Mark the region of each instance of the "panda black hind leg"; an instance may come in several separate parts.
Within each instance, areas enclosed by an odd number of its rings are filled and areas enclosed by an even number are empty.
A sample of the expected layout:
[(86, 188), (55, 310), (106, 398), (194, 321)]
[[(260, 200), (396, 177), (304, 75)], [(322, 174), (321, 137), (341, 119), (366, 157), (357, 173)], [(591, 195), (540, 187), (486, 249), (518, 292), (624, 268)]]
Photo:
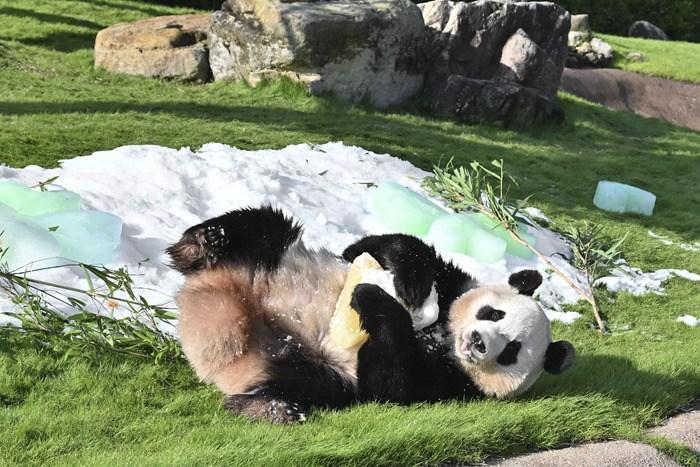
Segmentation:
[(358, 352), (358, 366), (357, 373), (360, 399), (390, 402), (407, 403), (413, 402), (420, 397), (415, 386), (415, 381), (420, 380), (424, 361), (420, 345), (415, 334), (410, 316), (406, 309), (382, 289), (374, 284), (359, 284), (354, 290), (350, 306), (359, 313), (363, 328), (370, 336)]
[(260, 268), (272, 271), (279, 263), (286, 249), (300, 237), (302, 226), (278, 209), (266, 205), (258, 208), (246, 208), (232, 211), (194, 226), (186, 230), (179, 241), (166, 250), (172, 260), (172, 266), (185, 275), (222, 264), (246, 267), (252, 270)]
[(306, 420), (306, 414), (300, 405), (296, 403), (292, 403), (263, 394), (237, 394), (226, 396), (223, 403), (224, 407), (233, 413), (245, 416), (253, 420), (262, 421), (280, 424), (302, 422)]

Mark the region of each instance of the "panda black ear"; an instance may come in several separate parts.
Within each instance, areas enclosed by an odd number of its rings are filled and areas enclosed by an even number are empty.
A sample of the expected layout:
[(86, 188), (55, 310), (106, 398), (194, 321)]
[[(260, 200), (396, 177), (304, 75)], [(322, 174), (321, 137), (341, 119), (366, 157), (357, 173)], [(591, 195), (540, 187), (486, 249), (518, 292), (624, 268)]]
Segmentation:
[(513, 287), (521, 294), (529, 296), (532, 296), (537, 288), (541, 285), (543, 280), (541, 274), (535, 270), (522, 270), (511, 275), (508, 281), (509, 285)]
[(575, 359), (575, 350), (572, 344), (567, 341), (558, 341), (550, 343), (545, 355), (544, 369), (548, 372), (554, 374), (559, 374), (571, 367)]

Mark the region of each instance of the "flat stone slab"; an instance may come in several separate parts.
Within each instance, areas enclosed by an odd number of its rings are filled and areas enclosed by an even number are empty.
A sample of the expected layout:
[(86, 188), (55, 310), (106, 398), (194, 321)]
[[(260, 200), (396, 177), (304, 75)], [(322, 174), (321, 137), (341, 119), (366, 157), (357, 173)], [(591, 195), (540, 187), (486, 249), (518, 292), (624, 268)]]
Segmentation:
[(675, 416), (670, 419), (663, 425), (650, 430), (648, 434), (661, 436), (684, 445), (696, 452), (700, 455), (700, 401), (693, 406), (690, 412)]
[(565, 68), (560, 85), (561, 90), (617, 110), (629, 111), (643, 116), (661, 118), (675, 125), (700, 131), (700, 85), (691, 83), (653, 77), (615, 69), (577, 69)]
[(161, 16), (131, 23), (118, 24), (100, 31), (96, 37), (95, 50), (95, 67), (105, 69), (111, 72), (152, 77), (175, 79), (207, 81), (209, 74), (208, 53), (206, 44), (207, 32), (211, 19), (211, 14), (192, 15)]
[(624, 441), (612, 441), (614, 442), (596, 443), (562, 449), (531, 454), (503, 460), (489, 465), (495, 465), (501, 467), (641, 467), (679, 467), (677, 463), (667, 456), (659, 452), (650, 446)]

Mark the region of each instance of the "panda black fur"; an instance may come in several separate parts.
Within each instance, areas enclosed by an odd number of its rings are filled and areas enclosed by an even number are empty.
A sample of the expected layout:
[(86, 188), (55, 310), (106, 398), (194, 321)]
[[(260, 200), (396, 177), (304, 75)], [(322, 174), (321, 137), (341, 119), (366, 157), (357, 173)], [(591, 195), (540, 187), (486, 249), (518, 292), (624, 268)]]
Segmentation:
[[(522, 271), (510, 277), (509, 286), (480, 288), (475, 280), (452, 264), (441, 259), (433, 249), (415, 237), (397, 234), (366, 237), (346, 249), (341, 259), (324, 250), (311, 251), (301, 242), (301, 225), (269, 206), (236, 210), (188, 229), (179, 241), (168, 249), (174, 267), (187, 277), (177, 299), (180, 310), (179, 332), (183, 350), (201, 380), (217, 385), (226, 396), (225, 406), (235, 413), (280, 423), (302, 420), (310, 407), (340, 408), (357, 401), (374, 400), (404, 403), (453, 399), (471, 399), (485, 395), (505, 397), (525, 391), (543, 370), (559, 373), (573, 363), (574, 349), (568, 342), (551, 342), (548, 320), (529, 296), (542, 283), (537, 271)], [(353, 293), (352, 304), (370, 338), (357, 350), (341, 350), (329, 340), (329, 325), (351, 261), (363, 252), (370, 253), (386, 269), (392, 272), (398, 297), (409, 307), (419, 307), (436, 286), (440, 311), (438, 322), (422, 332), (415, 332), (407, 309), (376, 285), (359, 284)], [(429, 338), (442, 329), (447, 335), (446, 343)], [(524, 309), (525, 322), (519, 322), (512, 307)]]

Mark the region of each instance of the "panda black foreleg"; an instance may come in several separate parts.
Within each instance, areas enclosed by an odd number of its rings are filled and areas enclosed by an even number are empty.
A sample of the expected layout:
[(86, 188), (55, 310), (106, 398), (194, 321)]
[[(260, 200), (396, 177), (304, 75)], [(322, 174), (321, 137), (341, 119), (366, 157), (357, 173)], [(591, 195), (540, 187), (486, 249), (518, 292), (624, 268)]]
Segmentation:
[(259, 268), (270, 270), (277, 266), (286, 250), (301, 235), (301, 226), (278, 209), (266, 205), (258, 208), (246, 208), (232, 211), (189, 228), (183, 234), (180, 240), (166, 250), (171, 257), (174, 268), (185, 275), (221, 264), (246, 267), (252, 270)]
[(460, 295), (474, 286), (475, 280), (450, 262), (442, 259), (431, 246), (416, 237), (403, 234), (384, 234), (364, 237), (344, 250), (343, 258), (350, 262), (364, 252), (371, 254), (383, 268), (394, 273), (394, 283), (398, 296), (410, 307), (416, 308), (422, 305), (429, 295), (434, 283), (437, 290), (441, 321), (445, 321), (450, 304)]
[(384, 269), (391, 271), (394, 275), (394, 283), (398, 295), (409, 307), (419, 307), (430, 294), (435, 278), (437, 263), (437, 257), (434, 249), (416, 237), (402, 234), (388, 234), (368, 236), (363, 238), (346, 248), (343, 253), (343, 258), (350, 262), (363, 253), (368, 253), (374, 257)]
[(369, 338), (358, 351), (358, 367), (357, 374), (360, 399), (404, 403), (409, 403), (419, 399), (415, 382), (419, 378), (424, 359), (421, 353), (421, 347), (415, 335), (409, 313), (405, 308), (378, 286), (370, 284), (358, 284), (353, 293), (351, 306), (359, 313), (363, 328), (368, 332)]

